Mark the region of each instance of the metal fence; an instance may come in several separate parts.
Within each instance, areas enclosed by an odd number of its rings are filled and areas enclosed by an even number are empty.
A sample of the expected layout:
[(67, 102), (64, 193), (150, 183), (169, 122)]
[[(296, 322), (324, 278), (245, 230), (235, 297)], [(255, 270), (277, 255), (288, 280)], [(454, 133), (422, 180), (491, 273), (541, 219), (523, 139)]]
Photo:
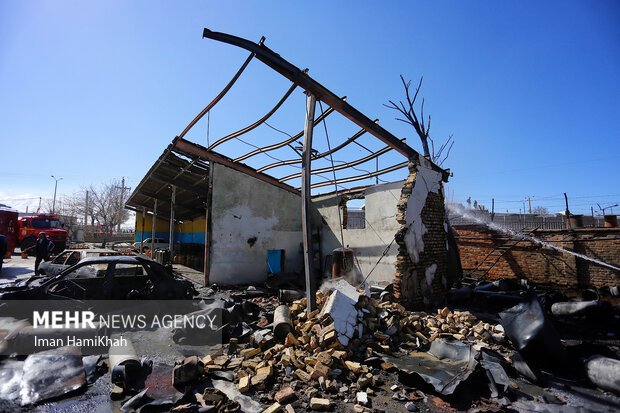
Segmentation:
[[(567, 229), (565, 217), (561, 215), (551, 216), (541, 216), (525, 214), (496, 214), (492, 220), (489, 213), (486, 214), (477, 214), (476, 219), (457, 214), (449, 214), (449, 220), (451, 225), (464, 225), (481, 224), (480, 220), (484, 222), (493, 222), (504, 227), (512, 230), (519, 231), (525, 228), (530, 229)], [(604, 227), (604, 219), (600, 217), (582, 216), (583, 223), (582, 227)]]

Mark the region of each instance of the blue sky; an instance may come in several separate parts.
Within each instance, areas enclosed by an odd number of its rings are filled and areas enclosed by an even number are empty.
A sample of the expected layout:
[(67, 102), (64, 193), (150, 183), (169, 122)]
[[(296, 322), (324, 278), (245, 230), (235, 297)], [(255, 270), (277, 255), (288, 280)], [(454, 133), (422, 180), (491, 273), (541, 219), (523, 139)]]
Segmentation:
[[(125, 177), (129, 186), (135, 186), (168, 144), (225, 85), (248, 54), (243, 50), (200, 37), (204, 27), (257, 41), (265, 35), (266, 45), (300, 68), (309, 68), (310, 75), (370, 117), (420, 151), (421, 147), (411, 127), (394, 120), (396, 114), (383, 106), (388, 100), (403, 98), (399, 73), (416, 82), (422, 74), (425, 112), (432, 115), (431, 135), (439, 143), (452, 133), (456, 144), (444, 166), (454, 172), (446, 191), (449, 200), (464, 203), (468, 196), (489, 207), (494, 197), (497, 211), (519, 212), (525, 198), (552, 211), (563, 210), (563, 191), (568, 193), (572, 212), (590, 213), (590, 206), (620, 203), (620, 189), (617, 184), (620, 156), (620, 78), (620, 4), (615, 1), (577, 2), (379, 2), (357, 1), (340, 2), (100, 1), (5, 1), (0, 2), (0, 161), (2, 181), (0, 202), (24, 208), (53, 195), (54, 181), (49, 175), (61, 177), (59, 196), (75, 194), (82, 187)], [(290, 83), (255, 59), (229, 94), (209, 115), (209, 142), (259, 119), (284, 94)], [(291, 134), (303, 129), (304, 95), (297, 91), (268, 123)], [(332, 147), (358, 130), (335, 114), (328, 118), (327, 127)], [(243, 139), (260, 146), (280, 140), (284, 137), (263, 125)], [(236, 140), (216, 149), (232, 157), (253, 149)], [(190, 140), (206, 145), (207, 125), (206, 117), (187, 135)], [(327, 148), (323, 124), (315, 134), (315, 149)], [(364, 155), (362, 148), (352, 148), (338, 160), (350, 160)], [(398, 154), (381, 157), (381, 168), (403, 160)], [(364, 144), (375, 150), (382, 144), (367, 136)], [(273, 156), (289, 159), (294, 153), (285, 149)], [(264, 164), (269, 158), (255, 158), (248, 164)], [(402, 173), (385, 177), (400, 180)], [(282, 168), (280, 175), (296, 172)]]

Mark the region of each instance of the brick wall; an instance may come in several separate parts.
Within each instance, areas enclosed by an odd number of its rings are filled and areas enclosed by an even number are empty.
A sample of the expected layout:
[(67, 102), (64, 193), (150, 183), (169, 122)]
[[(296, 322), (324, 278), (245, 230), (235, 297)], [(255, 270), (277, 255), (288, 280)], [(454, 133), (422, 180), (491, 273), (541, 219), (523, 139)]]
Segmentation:
[[(410, 309), (432, 308), (442, 305), (445, 301), (446, 295), (447, 251), (446, 247), (447, 237), (444, 224), (445, 218), (444, 198), (441, 190), (437, 193), (429, 192), (421, 215), (422, 220), (428, 231), (423, 235), (424, 249), (420, 254), (418, 263), (413, 263), (408, 254), (404, 239), (407, 230), (405, 226), (406, 208), (412, 189), (416, 182), (416, 168), (411, 162), (409, 168), (409, 174), (401, 192), (401, 198), (398, 203), (397, 222), (402, 225), (395, 239), (398, 245), (398, 255), (395, 264), (394, 293), (396, 298), (406, 307)], [(425, 285), (425, 270), (433, 264), (437, 264), (437, 268), (430, 289)]]
[[(522, 241), (504, 255), (490, 271), (488, 279), (505, 278), (514, 278), (527, 279), (530, 283), (551, 288), (564, 287), (569, 288), (616, 286), (620, 284), (620, 272), (551, 248), (543, 247), (528, 241)], [(615, 266), (620, 267), (620, 228), (581, 228), (568, 230), (539, 230), (531, 235), (563, 248), (577, 252)], [(506, 234), (495, 233), (481, 226), (473, 225), (455, 225), (454, 229), (457, 234), (457, 241), (463, 269), (465, 274), (476, 267), (493, 249), (503, 244), (507, 238)]]

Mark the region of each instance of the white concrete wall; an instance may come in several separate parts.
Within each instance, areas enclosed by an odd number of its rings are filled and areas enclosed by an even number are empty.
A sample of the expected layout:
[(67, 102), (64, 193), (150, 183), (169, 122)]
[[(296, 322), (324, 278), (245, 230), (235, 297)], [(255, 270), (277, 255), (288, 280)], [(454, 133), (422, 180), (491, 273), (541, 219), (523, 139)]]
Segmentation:
[[(285, 249), (285, 271), (299, 271), (303, 269), (303, 259), (300, 246), (302, 241), (301, 218), (301, 197), (255, 178), (218, 164), (213, 164), (212, 219), (212, 240), (209, 282), (224, 285), (252, 284), (265, 282), (267, 275), (267, 249)], [(251, 246), (247, 241), (256, 236), (256, 242)]]
[[(393, 239), (400, 227), (396, 219), (397, 203), (401, 195), (401, 191), (404, 181), (372, 186), (365, 190), (366, 229), (343, 229), (344, 245), (354, 250), (363, 277), (366, 277), (382, 255), (384, 251)], [(325, 222), (321, 230), (322, 263), (326, 262), (324, 258), (341, 245), (340, 238), (340, 227), (338, 211), (339, 199), (334, 195), (315, 198), (312, 203)], [(368, 280), (372, 283), (386, 284), (392, 281), (395, 270), (394, 265), (398, 250), (397, 242), (393, 242), (387, 254), (379, 263)]]

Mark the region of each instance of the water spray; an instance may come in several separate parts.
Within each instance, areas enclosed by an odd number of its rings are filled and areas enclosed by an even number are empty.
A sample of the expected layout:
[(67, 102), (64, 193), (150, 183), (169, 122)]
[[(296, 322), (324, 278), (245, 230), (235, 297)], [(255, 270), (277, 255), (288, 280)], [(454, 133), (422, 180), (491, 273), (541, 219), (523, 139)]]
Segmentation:
[(579, 253), (569, 250), (539, 239), (502, 226), (494, 222), (487, 221), (466, 211), (456, 209), (450, 205), (446, 205), (446, 208), (454, 213), (483, 225), (493, 230), (521, 238), (536, 244), (562, 252), (567, 253), (580, 258), (611, 269), (620, 272), (620, 268), (615, 266)]

